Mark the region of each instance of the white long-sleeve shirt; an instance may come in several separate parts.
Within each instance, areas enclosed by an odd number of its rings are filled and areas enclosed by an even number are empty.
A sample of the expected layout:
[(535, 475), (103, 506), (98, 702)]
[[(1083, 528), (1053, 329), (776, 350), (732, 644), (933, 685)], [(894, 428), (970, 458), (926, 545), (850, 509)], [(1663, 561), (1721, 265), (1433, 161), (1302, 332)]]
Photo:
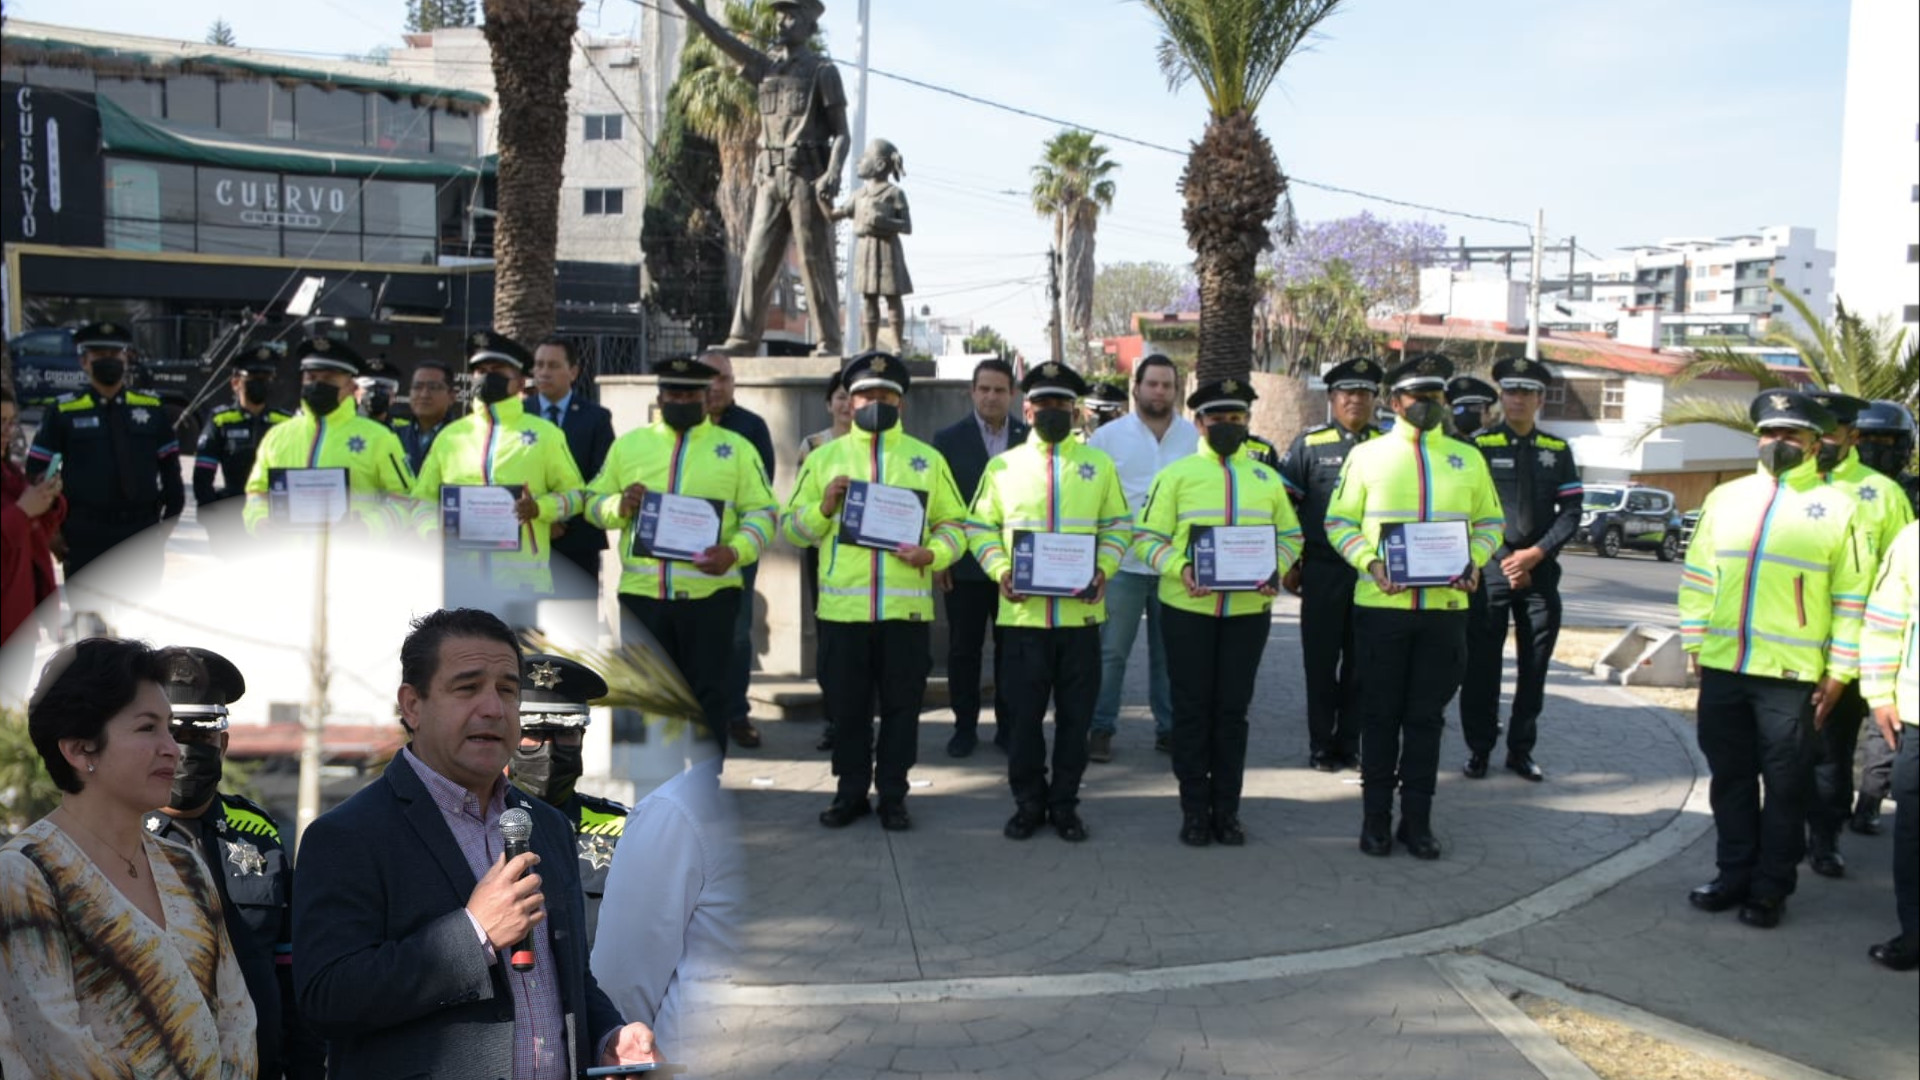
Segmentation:
[[(1166, 466), (1197, 451), (1200, 433), (1192, 422), (1176, 414), (1172, 418), (1164, 437), (1157, 437), (1136, 413), (1130, 414), (1098, 428), (1089, 439), (1090, 445), (1107, 453), (1114, 461), (1130, 511), (1138, 515), (1155, 478)], [(1122, 562), (1122, 572), (1158, 576), (1150, 566), (1140, 560), (1129, 550)]]

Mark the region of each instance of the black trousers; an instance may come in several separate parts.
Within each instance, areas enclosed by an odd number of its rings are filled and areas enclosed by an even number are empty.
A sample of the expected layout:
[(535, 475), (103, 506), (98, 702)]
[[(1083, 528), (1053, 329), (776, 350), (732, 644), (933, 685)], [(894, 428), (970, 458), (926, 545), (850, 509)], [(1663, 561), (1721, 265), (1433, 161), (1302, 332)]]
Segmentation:
[[(1050, 629), (1003, 627), (1004, 657), (999, 666), (1006, 685), (1008, 708), (1001, 721), (1010, 733), (1009, 780), (1016, 803), (1023, 808), (1075, 809), (1088, 757), (1088, 735), (1101, 681), (1101, 629), (1098, 625)], [(1050, 783), (1044, 723), (1050, 700), (1056, 717)]]
[(1507, 737), (1507, 755), (1517, 758), (1530, 756), (1537, 739), (1537, 721), (1542, 710), (1549, 663), (1561, 627), (1562, 605), (1559, 590), (1561, 566), (1551, 557), (1535, 568), (1530, 585), (1516, 590), (1494, 560), (1484, 568), (1482, 586), (1470, 597), (1467, 666), (1459, 693), (1463, 734), (1471, 752), (1490, 755), (1500, 741), (1499, 708), (1502, 658), (1510, 622), (1517, 638), (1517, 680)]
[(1184, 814), (1237, 815), (1242, 789), (1249, 728), (1247, 716), (1253, 695), (1257, 670), (1272, 628), (1267, 613), (1222, 617), (1192, 613), (1167, 605), (1162, 610), (1173, 711), (1171, 754)]
[(1807, 827), (1835, 836), (1850, 816), (1854, 799), (1854, 759), (1863, 723), (1874, 728), (1856, 680), (1848, 682), (1816, 737), (1813, 770), (1813, 792), (1808, 808)]
[(1872, 801), (1877, 807), (1878, 801), (1889, 797), (1897, 751), (1888, 745), (1870, 717), (1863, 727), (1860, 772), (1858, 786), (1858, 797)]
[(1353, 618), (1353, 599), (1357, 573), (1350, 565), (1336, 559), (1310, 556), (1302, 564), (1302, 593), (1300, 616), (1310, 752), (1351, 757), (1358, 753), (1361, 726), (1357, 708), (1357, 660)]
[(1895, 755), (1891, 789), (1896, 802), (1894, 837), (1894, 880), (1897, 911), (1903, 935), (1910, 940), (1920, 938), (1920, 727), (1906, 723), (1901, 729), (1901, 739)]
[(1811, 697), (1814, 687), (1809, 683), (1704, 668), (1698, 700), (1697, 739), (1711, 769), (1710, 797), (1717, 834), (1717, 860), (1720, 881), (1762, 898), (1783, 898), (1793, 892), (1806, 846), (1805, 822), (1813, 787), (1812, 772), (1816, 750)]
[(1446, 709), (1459, 686), (1467, 650), (1468, 613), (1463, 611), (1414, 611), (1355, 606), (1355, 626), (1361, 672), (1359, 703), (1362, 720), (1362, 778), (1364, 811), (1369, 814), (1391, 814), (1396, 790), (1400, 791), (1402, 811), (1430, 812), (1437, 779), (1438, 757)]
[(728, 588), (702, 599), (658, 600), (627, 593), (619, 594), (620, 603), (652, 636), (687, 681), (702, 709), (704, 727), (724, 751), (727, 745), (726, 694), (734, 622), (742, 591)]
[(956, 578), (951, 591), (944, 595), (949, 628), (947, 673), (951, 707), (955, 715), (955, 731), (972, 731), (976, 729), (982, 704), (981, 695), (984, 642), (987, 634), (991, 632), (996, 656), (994, 705), (996, 721), (1007, 714), (1008, 706), (1002, 683), (1000, 656), (1005, 636), (997, 622), (999, 587), (992, 581), (969, 581)]
[[(908, 772), (917, 759), (918, 724), (931, 663), (929, 623), (895, 620), (872, 623), (820, 621), (819, 626), (819, 671), (826, 712), (834, 728), (833, 771), (838, 780), (836, 802), (865, 802), (870, 788), (875, 788), (882, 804), (903, 802), (908, 792)], [(876, 698), (879, 712), (879, 728), (876, 742), (874, 720)]]
[[(123, 542), (132, 539), (159, 522), (158, 514), (132, 514), (124, 512), (99, 513), (76, 507), (71, 510), (61, 529), (68, 553), (63, 562), (65, 576), (71, 581), (86, 566)], [(164, 547), (157, 534), (139, 552), (137, 573), (144, 581), (157, 581), (164, 565)]]

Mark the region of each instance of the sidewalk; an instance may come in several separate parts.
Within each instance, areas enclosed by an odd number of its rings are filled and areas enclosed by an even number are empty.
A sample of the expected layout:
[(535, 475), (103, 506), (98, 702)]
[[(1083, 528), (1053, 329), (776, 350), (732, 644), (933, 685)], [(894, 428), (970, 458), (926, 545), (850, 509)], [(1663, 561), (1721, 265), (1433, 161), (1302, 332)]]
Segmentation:
[[(1690, 910), (1683, 893), (1713, 873), (1704, 768), (1680, 719), (1564, 667), (1554, 672), (1539, 752), (1550, 781), (1537, 787), (1506, 774), (1465, 781), (1457, 727), (1447, 732), (1435, 816), (1446, 854), (1438, 863), (1360, 855), (1358, 777), (1307, 770), (1296, 621), (1277, 617), (1255, 707), (1243, 817), (1251, 839), (1244, 849), (1182, 847), (1169, 759), (1153, 751), (1144, 708), (1124, 716), (1114, 764), (1090, 766), (1081, 809), (1093, 838), (1070, 846), (1046, 830), (1023, 844), (999, 835), (1010, 808), (1002, 755), (987, 744), (963, 762), (943, 754), (952, 714), (932, 711), (923, 719), (910, 833), (885, 834), (871, 818), (834, 832), (815, 823), (833, 788), (815, 723), (765, 725), (765, 746), (730, 757), (726, 783), (736, 791), (754, 891), (734, 977), (706, 1010), (701, 1075), (736, 1077), (1449, 1077), (1579, 1076), (1500, 1019), (1499, 994), (1465, 994), (1454, 957), (1486, 956), (1688, 1025), (1844, 1077), (1913, 1076), (1920, 1057), (1916, 980), (1872, 967), (1864, 949), (1893, 932), (1889, 836), (1849, 839), (1850, 877), (1837, 883), (1806, 876), (1783, 927), (1769, 934)], [(1759, 1055), (1766, 1075), (1820, 1076)], [(1144, 662), (1132, 671), (1126, 700), (1145, 701)]]

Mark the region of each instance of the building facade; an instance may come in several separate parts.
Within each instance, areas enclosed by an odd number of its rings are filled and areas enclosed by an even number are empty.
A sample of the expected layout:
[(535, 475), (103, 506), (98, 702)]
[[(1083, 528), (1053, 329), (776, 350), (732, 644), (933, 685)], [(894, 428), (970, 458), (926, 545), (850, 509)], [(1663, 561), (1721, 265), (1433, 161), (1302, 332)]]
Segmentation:
[(1920, 82), (1920, 7), (1909, 0), (1852, 0), (1842, 140), (1835, 291), (1850, 310), (1871, 320), (1889, 316), (1913, 334), (1920, 333), (1920, 97), (1911, 92)]
[(1695, 336), (1742, 336), (1757, 340), (1776, 319), (1797, 330), (1807, 329), (1796, 313), (1770, 286), (1774, 281), (1806, 302), (1821, 323), (1832, 317), (1835, 253), (1817, 246), (1814, 229), (1796, 226), (1772, 226), (1750, 234), (1709, 238), (1671, 238), (1627, 250), (1626, 255), (1590, 264), (1592, 301), (1613, 304), (1623, 309), (1657, 311), (1665, 315), (1707, 316), (1700, 324), (1724, 329)]

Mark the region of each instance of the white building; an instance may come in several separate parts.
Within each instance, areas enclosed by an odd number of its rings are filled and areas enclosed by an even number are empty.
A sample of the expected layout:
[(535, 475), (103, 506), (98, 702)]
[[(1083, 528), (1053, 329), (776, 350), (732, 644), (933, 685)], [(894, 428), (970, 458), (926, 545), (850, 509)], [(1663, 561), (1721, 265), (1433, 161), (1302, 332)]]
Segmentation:
[[(1671, 238), (1628, 249), (1625, 255), (1591, 264), (1593, 300), (1631, 309), (1652, 309), (1671, 316), (1697, 316), (1700, 324), (1715, 328), (1709, 336), (1761, 336), (1775, 318), (1797, 329), (1806, 329), (1790, 306), (1771, 291), (1770, 282), (1776, 281), (1806, 302), (1822, 323), (1832, 315), (1834, 252), (1817, 246), (1814, 229), (1796, 226), (1770, 226), (1750, 234), (1704, 238)], [(1664, 341), (1660, 344), (1685, 344), (1680, 341)]]
[(1910, 333), (1920, 333), (1920, 144), (1920, 56), (1920, 7), (1911, 0), (1852, 0), (1849, 38), (1838, 217), (1836, 292), (1850, 310), (1871, 320), (1888, 315), (1905, 325)]

